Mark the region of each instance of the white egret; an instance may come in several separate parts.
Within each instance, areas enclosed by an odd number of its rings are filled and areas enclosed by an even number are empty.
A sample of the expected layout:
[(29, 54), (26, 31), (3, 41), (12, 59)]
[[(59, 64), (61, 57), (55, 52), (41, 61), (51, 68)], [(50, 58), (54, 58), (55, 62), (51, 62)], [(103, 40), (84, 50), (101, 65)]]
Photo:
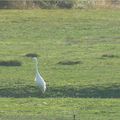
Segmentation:
[(46, 88), (46, 83), (40, 74), (38, 70), (38, 61), (36, 57), (33, 57), (34, 62), (35, 60), (36, 66), (36, 73), (35, 80), (37, 85), (40, 89), (42, 92), (43, 94), (45, 92)]

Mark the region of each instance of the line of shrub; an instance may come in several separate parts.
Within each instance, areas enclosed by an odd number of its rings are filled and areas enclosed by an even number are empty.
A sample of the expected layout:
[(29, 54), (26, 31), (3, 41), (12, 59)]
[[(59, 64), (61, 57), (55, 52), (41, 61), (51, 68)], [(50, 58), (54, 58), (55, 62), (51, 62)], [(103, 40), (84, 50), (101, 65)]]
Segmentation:
[(8, 0), (0, 0), (0, 8), (4, 8), (8, 9), (12, 8), (10, 9), (15, 8), (13, 9), (17, 8), (21, 9), (34, 8), (41, 8), (45, 9), (58, 8), (73, 8), (74, 4), (75, 4), (75, 0), (19, 0), (21, 1), (15, 0), (10, 0), (12, 1)]
[(103, 1), (99, 0), (0, 0), (0, 8), (9, 9), (19, 9), (38, 8), (47, 9), (60, 8), (64, 9), (63, 8), (69, 9), (74, 8), (91, 8), (100, 6), (100, 7), (104, 6), (102, 7), (115, 7), (120, 8), (120, 0), (101, 0)]

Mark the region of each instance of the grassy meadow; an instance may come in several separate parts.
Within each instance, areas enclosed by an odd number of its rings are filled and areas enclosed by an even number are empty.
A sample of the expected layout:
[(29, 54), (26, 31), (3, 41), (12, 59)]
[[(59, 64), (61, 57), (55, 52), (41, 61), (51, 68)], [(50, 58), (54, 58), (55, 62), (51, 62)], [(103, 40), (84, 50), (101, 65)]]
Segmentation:
[[(0, 61), (6, 61), (15, 60), (20, 62), (21, 66), (8, 66), (0, 64), (0, 120), (24, 120), (28, 119), (33, 120), (82, 120), (119, 120), (120, 116), (120, 52), (120, 11), (116, 9), (76, 10), (58, 10), (0, 10)], [(30, 53), (38, 54), (39, 66), (39, 70), (41, 73), (47, 84), (47, 90), (44, 95), (40, 93), (40, 90), (36, 87), (34, 79), (35, 75), (35, 64), (31, 58), (26, 56), (26, 55)]]

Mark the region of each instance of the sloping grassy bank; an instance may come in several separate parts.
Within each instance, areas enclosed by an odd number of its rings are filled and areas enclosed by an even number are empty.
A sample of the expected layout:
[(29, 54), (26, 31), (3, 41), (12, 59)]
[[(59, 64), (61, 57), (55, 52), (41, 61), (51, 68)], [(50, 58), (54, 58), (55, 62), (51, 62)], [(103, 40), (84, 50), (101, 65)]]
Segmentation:
[[(48, 85), (48, 91), (45, 96), (48, 97), (62, 97), (60, 96), (69, 97), (120, 97), (119, 80), (120, 75), (119, 71), (120, 71), (119, 65), (120, 61), (120, 43), (119, 45), (120, 37), (120, 29), (119, 25), (120, 21), (119, 16), (120, 16), (120, 12), (116, 10), (93, 10), (87, 11), (83, 10), (32, 10), (4, 10), (0, 11), (0, 27), (1, 25), (0, 34), (0, 61), (6, 61), (15, 60), (21, 62), (21, 66), (10, 67), (2, 66), (0, 67), (1, 72), (0, 77), (1, 93), (0, 95), (4, 97), (13, 97), (38, 96), (39, 92), (35, 87), (34, 78), (34, 64), (31, 58), (25, 56), (29, 53), (36, 53), (38, 56), (40, 71), (46, 81)], [(70, 64), (75, 63), (77, 64)]]
[[(50, 120), (73, 120), (74, 113), (77, 120), (81, 119), (84, 120), (119, 120), (120, 116), (120, 78), (120, 51), (120, 10), (103, 10), (0, 10), (0, 61), (20, 61), (20, 66), (8, 66), (1, 64), (0, 69), (0, 119), (5, 120), (24, 120), (29, 119), (31, 120), (35, 119)], [(34, 81), (35, 71), (35, 65), (29, 56), (31, 52), (38, 56), (40, 71), (47, 84), (47, 92), (42, 96)]]

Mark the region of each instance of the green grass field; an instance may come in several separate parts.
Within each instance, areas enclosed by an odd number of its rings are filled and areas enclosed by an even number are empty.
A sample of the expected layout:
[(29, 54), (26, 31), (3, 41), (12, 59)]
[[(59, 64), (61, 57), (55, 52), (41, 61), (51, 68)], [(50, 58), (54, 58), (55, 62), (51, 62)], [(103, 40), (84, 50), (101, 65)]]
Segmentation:
[[(74, 113), (75, 115), (75, 120), (119, 120), (120, 116), (120, 52), (120, 11), (113, 9), (105, 9), (101, 10), (96, 10), (0, 10), (0, 61), (17, 60), (23, 64), (20, 66), (0, 66), (0, 120), (27, 120), (25, 119), (34, 120), (74, 120)], [(43, 95), (41, 94), (39, 89), (36, 87), (34, 79), (35, 75), (35, 65), (33, 61), (30, 57), (25, 56), (29, 53), (34, 53), (38, 55), (39, 65), (40, 71), (47, 84), (47, 92)]]

